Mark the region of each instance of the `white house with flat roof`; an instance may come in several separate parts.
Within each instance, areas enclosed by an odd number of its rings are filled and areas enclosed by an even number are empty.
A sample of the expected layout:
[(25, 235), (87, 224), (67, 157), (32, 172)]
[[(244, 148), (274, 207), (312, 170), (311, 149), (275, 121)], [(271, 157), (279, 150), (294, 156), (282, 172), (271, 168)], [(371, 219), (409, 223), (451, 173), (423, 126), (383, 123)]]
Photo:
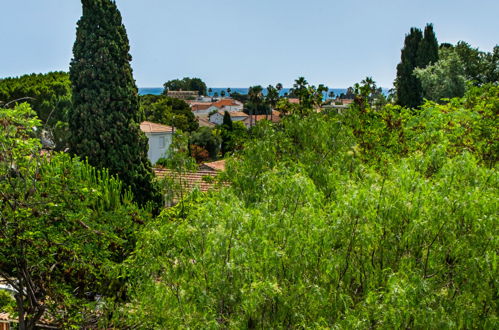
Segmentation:
[(155, 123), (145, 121), (140, 124), (141, 130), (145, 133), (148, 138), (149, 149), (148, 152), (148, 157), (152, 164), (155, 164), (160, 158), (164, 158), (166, 156), (170, 146), (172, 144), (173, 138), (174, 129), (172, 127)]

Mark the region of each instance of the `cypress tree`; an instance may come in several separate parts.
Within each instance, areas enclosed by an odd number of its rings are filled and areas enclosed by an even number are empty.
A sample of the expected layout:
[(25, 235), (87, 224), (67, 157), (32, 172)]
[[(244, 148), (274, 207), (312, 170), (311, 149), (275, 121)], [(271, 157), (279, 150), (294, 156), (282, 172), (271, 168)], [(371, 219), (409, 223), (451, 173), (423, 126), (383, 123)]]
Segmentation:
[(111, 173), (118, 176), (133, 191), (136, 201), (142, 204), (152, 200), (159, 202), (159, 195), (153, 184), (153, 174), (147, 156), (148, 146), (147, 139), (140, 129), (139, 125), (142, 119), (139, 107), (138, 90), (134, 81), (130, 64), (131, 58), (128, 37), (121, 16), (114, 1), (108, 0), (82, 0), (83, 14), (77, 25), (77, 32), (70, 69), (73, 95), (73, 107), (69, 116), (71, 134), (70, 143), (71, 152), (83, 158), (88, 158), (89, 163), (97, 167), (109, 169)]
[(232, 143), (232, 139), (233, 123), (229, 113), (225, 110), (222, 126), (222, 138), (221, 149), (222, 155), (224, 155), (229, 151), (230, 151)]
[(433, 24), (427, 24), (425, 28), (423, 38), (420, 43), (417, 54), (417, 67), (424, 68), (431, 64), (437, 63), (439, 57), (438, 49), (439, 51), (439, 45), (435, 34), (433, 28)]
[(403, 106), (410, 107), (417, 107), (422, 104), (422, 88), (419, 79), (412, 74), (417, 65), (417, 61), (418, 49), (423, 37), (421, 30), (416, 28), (411, 28), (410, 33), (405, 38), (404, 46), (401, 52), (401, 61), (397, 67), (397, 77), (395, 83), (397, 94), (398, 103)]
[(233, 123), (230, 115), (228, 111), (225, 111), (224, 113), (223, 122), (222, 124), (227, 130), (232, 131), (233, 125)]

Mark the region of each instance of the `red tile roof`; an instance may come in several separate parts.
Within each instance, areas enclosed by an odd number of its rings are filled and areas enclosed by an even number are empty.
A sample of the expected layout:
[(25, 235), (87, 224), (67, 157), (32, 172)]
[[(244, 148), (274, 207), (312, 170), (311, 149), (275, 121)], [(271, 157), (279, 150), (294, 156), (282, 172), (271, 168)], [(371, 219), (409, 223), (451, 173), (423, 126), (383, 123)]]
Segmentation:
[(241, 105), (236, 101), (232, 99), (222, 99), (218, 101), (213, 103), (213, 105), (218, 107), (220, 108), (224, 106), (236, 106)]
[(162, 133), (173, 132), (173, 128), (169, 126), (159, 124), (146, 121), (145, 121), (140, 124), (140, 126), (141, 130), (145, 133)]
[(210, 103), (197, 103), (195, 104), (191, 104), (191, 109), (192, 111), (196, 111), (205, 110), (209, 108), (214, 104)]
[(205, 168), (209, 170), (222, 171), (226, 170), (225, 169), (225, 159), (217, 161), (202, 164), (200, 168), (204, 169)]
[[(241, 111), (228, 111), (229, 115), (232, 117), (247, 117), (249, 116), (245, 113)], [(225, 111), (219, 111), (220, 114), (224, 115)]]
[(197, 115), (196, 117), (199, 124), (199, 126), (204, 127), (212, 127), (216, 126), (215, 124), (209, 121), (209, 119), (208, 115)]
[(195, 172), (180, 173), (180, 174), (169, 169), (155, 168), (154, 171), (157, 177), (160, 178), (168, 177), (177, 180), (181, 181), (182, 188), (187, 191), (191, 191), (197, 187), (203, 192), (215, 189), (216, 183), (211, 180), (206, 180), (206, 177), (214, 179), (218, 174), (218, 173), (214, 171), (202, 170)]
[[(269, 113), (269, 115), (254, 115), (252, 119), (253, 123), (255, 123), (262, 120), (270, 120), (274, 123), (280, 122), (281, 119), (280, 114), (282, 114), (278, 111), (273, 110), (272, 113), (272, 117)], [(251, 121), (250, 117), (248, 115), (248, 118), (244, 119), (244, 123), (248, 124), (249, 125)]]

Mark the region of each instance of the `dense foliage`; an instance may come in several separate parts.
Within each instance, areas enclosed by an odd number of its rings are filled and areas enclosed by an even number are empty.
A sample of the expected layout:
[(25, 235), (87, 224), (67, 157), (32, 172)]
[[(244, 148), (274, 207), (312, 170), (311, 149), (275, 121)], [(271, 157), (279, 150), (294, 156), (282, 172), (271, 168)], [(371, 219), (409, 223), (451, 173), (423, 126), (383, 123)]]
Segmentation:
[(414, 71), (414, 75), (420, 80), (424, 98), (432, 101), (439, 102), (446, 98), (462, 97), (464, 95), (466, 88), (466, 80), (464, 67), (460, 58), (457, 53), (447, 48), (442, 48), (440, 52), (440, 59), (436, 62), (423, 69), (417, 67)]
[(62, 72), (51, 72), (46, 74), (36, 74), (24, 75), (20, 77), (0, 79), (0, 106), (10, 104), (11, 107), (18, 103), (26, 102), (30, 104), (33, 109), (42, 123), (45, 133), (49, 135), (44, 138), (50, 143), (55, 143), (55, 148), (62, 150), (67, 147), (67, 127), (68, 115), (71, 105), (71, 86), (68, 73)]
[(185, 77), (181, 80), (177, 79), (168, 81), (164, 85), (164, 94), (167, 94), (168, 91), (197, 91), (199, 95), (207, 95), (207, 87), (205, 83), (199, 78), (191, 78)]
[(218, 153), (220, 149), (221, 142), (221, 138), (211, 128), (207, 127), (202, 127), (195, 132), (191, 134), (189, 143), (191, 146), (195, 146), (200, 147), (207, 151), (211, 159), (216, 159)]
[(146, 120), (153, 122), (171, 126), (185, 132), (191, 132), (197, 130), (199, 125), (189, 105), (184, 100), (168, 97), (164, 95), (144, 95), (140, 97), (140, 110), (144, 115)]
[(487, 83), (495, 83), (499, 82), (499, 45), (495, 46), (492, 52), (487, 52), (481, 51), (477, 48), (474, 48), (464, 41), (460, 41), (455, 46), (449, 45), (455, 51), (462, 61), (467, 80), (471, 81), (478, 85), (481, 85)]
[(497, 173), (499, 88), (494, 85), (470, 90), (466, 96), (443, 105), (427, 102), (418, 112), (390, 105), (378, 111), (353, 105), (346, 113), (311, 113), (304, 117), (295, 115), (284, 118), (279, 128), (263, 121), (254, 130), (255, 137), (229, 166), (224, 178), (232, 185), (207, 196), (193, 195), (182, 204), (182, 211), (170, 209), (141, 233), (139, 243), (127, 270), (133, 280), (129, 288), (134, 301), (113, 324), (151, 328), (309, 328), (494, 328), (498, 321), (497, 306), (498, 271), (497, 267), (499, 180)]
[(83, 14), (78, 23), (76, 40), (73, 49), (74, 57), (71, 62), (70, 72), (73, 94), (73, 105), (69, 120), (71, 133), (71, 152), (83, 158), (87, 158), (91, 165), (109, 169), (110, 173), (119, 176), (126, 186), (130, 186), (137, 201), (143, 204), (149, 201), (161, 202), (153, 183), (153, 175), (150, 162), (147, 158), (147, 138), (140, 130), (139, 125), (143, 118), (139, 110), (138, 92), (132, 74), (127, 34), (120, 15), (115, 3), (110, 0), (83, 0)]
[(121, 182), (104, 171), (97, 170), (86, 163), (63, 153), (55, 153), (41, 157), (40, 143), (31, 130), (40, 124), (27, 103), (11, 109), (0, 108), (0, 217), (0, 277), (14, 288), (17, 306), (16, 310), (21, 329), (33, 329), (41, 318), (64, 328), (76, 325), (82, 326), (94, 323), (98, 305), (97, 297), (118, 299), (124, 294), (121, 281), (110, 274), (110, 270), (125, 259), (132, 250), (135, 240), (136, 223), (144, 223), (144, 214), (133, 204), (130, 192), (125, 194)]

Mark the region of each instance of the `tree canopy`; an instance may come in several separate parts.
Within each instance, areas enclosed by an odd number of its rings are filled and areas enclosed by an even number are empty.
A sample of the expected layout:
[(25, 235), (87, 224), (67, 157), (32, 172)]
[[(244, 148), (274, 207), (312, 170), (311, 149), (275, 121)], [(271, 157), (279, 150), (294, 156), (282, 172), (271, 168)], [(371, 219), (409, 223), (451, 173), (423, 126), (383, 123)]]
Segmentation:
[(197, 91), (199, 95), (207, 95), (207, 87), (205, 83), (199, 78), (190, 78), (186, 77), (180, 80), (178, 79), (168, 81), (164, 85), (164, 94), (166, 95), (168, 91)]
[[(13, 106), (18, 103), (26, 102), (29, 103), (43, 124), (43, 128), (50, 134), (49, 138), (55, 143), (55, 149), (62, 150), (67, 147), (67, 129), (68, 113), (71, 107), (71, 84), (69, 79), (69, 75), (65, 72), (51, 72), (46, 74), (34, 74), (24, 75), (20, 77), (0, 79), (0, 106), (9, 104)], [(19, 100), (19, 102), (14, 101)]]
[(460, 97), (464, 96), (466, 85), (465, 71), (464, 66), (460, 58), (456, 52), (450, 49), (442, 48), (440, 52), (440, 60), (435, 63), (430, 65), (423, 69), (417, 68), (415, 69), (414, 73), (421, 82), (423, 94), (423, 97), (431, 101), (441, 102), (443, 98), (447, 98)]
[(177, 129), (187, 132), (192, 132), (198, 129), (199, 125), (189, 105), (184, 100), (168, 97), (164, 95), (144, 95), (140, 97), (140, 107), (141, 111), (144, 115), (146, 120), (175, 127)]

